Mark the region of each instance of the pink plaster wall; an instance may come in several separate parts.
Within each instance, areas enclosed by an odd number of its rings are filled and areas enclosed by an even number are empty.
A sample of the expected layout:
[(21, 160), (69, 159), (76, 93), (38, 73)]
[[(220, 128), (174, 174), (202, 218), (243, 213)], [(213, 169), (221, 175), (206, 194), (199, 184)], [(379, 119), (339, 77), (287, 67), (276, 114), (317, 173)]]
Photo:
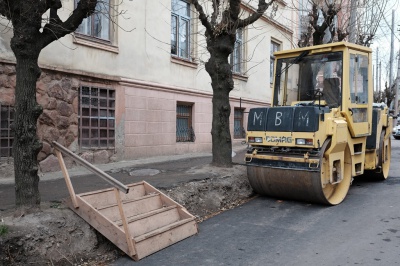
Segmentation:
[[(212, 106), (211, 95), (207, 95), (200, 93), (181, 93), (171, 90), (165, 90), (160, 86), (142, 88), (138, 86), (133, 85), (124, 87), (125, 95), (125, 159), (133, 159), (145, 157), (202, 152), (211, 152), (211, 147)], [(193, 142), (176, 142), (176, 108), (177, 102), (182, 102), (193, 103), (193, 126), (195, 133), (197, 139)], [(240, 108), (239, 100), (231, 99), (231, 108), (230, 127), (234, 146), (240, 143), (245, 139), (233, 139), (234, 108)], [(259, 107), (259, 104), (242, 102), (242, 107), (247, 111), (253, 107)], [(247, 114), (244, 114), (244, 127), (246, 130), (247, 124)]]
[[(153, 89), (130, 87), (125, 87), (125, 159), (132, 159), (146, 157), (164, 155), (180, 154), (196, 152), (209, 152), (211, 149), (211, 98), (209, 97), (179, 94), (171, 92)], [(176, 108), (177, 102), (184, 102), (193, 103), (193, 127), (195, 132), (196, 138), (195, 142), (176, 142)]]

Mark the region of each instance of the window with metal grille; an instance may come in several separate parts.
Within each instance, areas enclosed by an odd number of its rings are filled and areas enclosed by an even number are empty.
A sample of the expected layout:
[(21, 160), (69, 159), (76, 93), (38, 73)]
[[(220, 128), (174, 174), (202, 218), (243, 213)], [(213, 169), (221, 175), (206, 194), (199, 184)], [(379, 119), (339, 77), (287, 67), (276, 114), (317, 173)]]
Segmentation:
[(176, 130), (176, 141), (179, 142), (194, 142), (195, 140), (195, 134), (192, 125), (192, 104), (184, 104), (178, 103), (177, 106)]
[(236, 108), (234, 110), (234, 138), (245, 138), (245, 132), (243, 123), (243, 119), (244, 109)]
[(272, 85), (274, 78), (273, 80), (273, 75), (275, 63), (275, 59), (274, 52), (279, 51), (280, 49), (280, 44), (273, 41), (271, 41), (270, 48), (270, 82)]
[(94, 87), (82, 86), (80, 90), (79, 127), (79, 139), (80, 147), (84, 149), (86, 148), (91, 149), (115, 149), (115, 90), (111, 89)]
[(191, 21), (190, 12), (190, 5), (188, 1), (178, 0), (172, 0), (171, 3), (171, 54), (185, 59), (189, 59), (190, 53), (190, 25)]
[(12, 106), (4, 105), (0, 105), (0, 157), (12, 157), (13, 135), (12, 137), (10, 126), (12, 122), (13, 124), (14, 118), (14, 110)]

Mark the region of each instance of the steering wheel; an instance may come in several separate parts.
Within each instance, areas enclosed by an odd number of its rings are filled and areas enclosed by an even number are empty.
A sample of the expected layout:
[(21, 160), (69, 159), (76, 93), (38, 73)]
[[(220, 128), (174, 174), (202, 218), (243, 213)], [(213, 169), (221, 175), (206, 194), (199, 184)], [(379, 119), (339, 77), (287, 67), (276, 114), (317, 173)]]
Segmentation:
[(314, 97), (322, 97), (324, 95), (321, 89), (314, 89)]
[(322, 97), (324, 95), (322, 90), (320, 89), (311, 89), (305, 94), (308, 96), (313, 96), (314, 98), (318, 97)]

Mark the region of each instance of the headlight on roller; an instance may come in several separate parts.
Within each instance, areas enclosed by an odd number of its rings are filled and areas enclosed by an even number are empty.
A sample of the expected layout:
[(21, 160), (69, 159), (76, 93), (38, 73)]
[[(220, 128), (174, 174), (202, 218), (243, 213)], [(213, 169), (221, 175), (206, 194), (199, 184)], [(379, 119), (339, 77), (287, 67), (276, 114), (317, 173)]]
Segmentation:
[(296, 138), (296, 145), (313, 145), (313, 139), (312, 139)]
[(263, 141), (262, 142), (262, 137), (248, 137), (248, 142), (251, 143), (262, 143)]

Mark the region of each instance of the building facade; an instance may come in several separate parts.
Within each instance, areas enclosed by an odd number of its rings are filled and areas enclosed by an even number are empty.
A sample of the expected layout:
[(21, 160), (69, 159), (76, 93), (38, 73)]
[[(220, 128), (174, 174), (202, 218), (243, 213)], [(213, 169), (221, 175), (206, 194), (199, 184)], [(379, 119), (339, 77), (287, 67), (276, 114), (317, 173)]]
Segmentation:
[[(42, 74), (37, 84), (37, 101), (45, 109), (38, 122), (38, 134), (43, 143), (43, 148), (38, 157), (42, 173), (59, 169), (57, 160), (52, 151), (51, 143), (54, 139), (93, 163), (104, 163), (155, 156), (211, 151), (212, 93), (211, 80), (203, 65), (208, 59), (203, 27), (198, 20), (196, 11), (189, 1), (183, 0), (141, 1), (121, 1), (107, 0), (98, 5), (99, 12), (86, 19), (74, 34), (69, 35), (43, 49), (39, 59)], [(244, 141), (247, 116), (246, 112), (250, 107), (270, 105), (272, 92), (273, 51), (294, 48), (297, 14), (282, 1), (278, 1), (265, 15), (248, 28), (238, 31), (235, 49), (230, 58), (235, 86), (230, 95), (231, 109), (230, 127), (234, 144)], [(1, 22), (0, 41), (0, 89), (1, 121), (0, 152), (3, 163), (12, 157), (12, 134), (10, 128), (13, 118), (14, 93), (15, 85), (15, 59), (10, 47), (12, 32), (4, 18)], [(75, 5), (74, 1), (64, 1), (60, 17), (66, 19)], [(256, 6), (242, 4), (243, 16), (256, 11)], [(67, 161), (69, 167), (73, 166), (73, 162)]]

